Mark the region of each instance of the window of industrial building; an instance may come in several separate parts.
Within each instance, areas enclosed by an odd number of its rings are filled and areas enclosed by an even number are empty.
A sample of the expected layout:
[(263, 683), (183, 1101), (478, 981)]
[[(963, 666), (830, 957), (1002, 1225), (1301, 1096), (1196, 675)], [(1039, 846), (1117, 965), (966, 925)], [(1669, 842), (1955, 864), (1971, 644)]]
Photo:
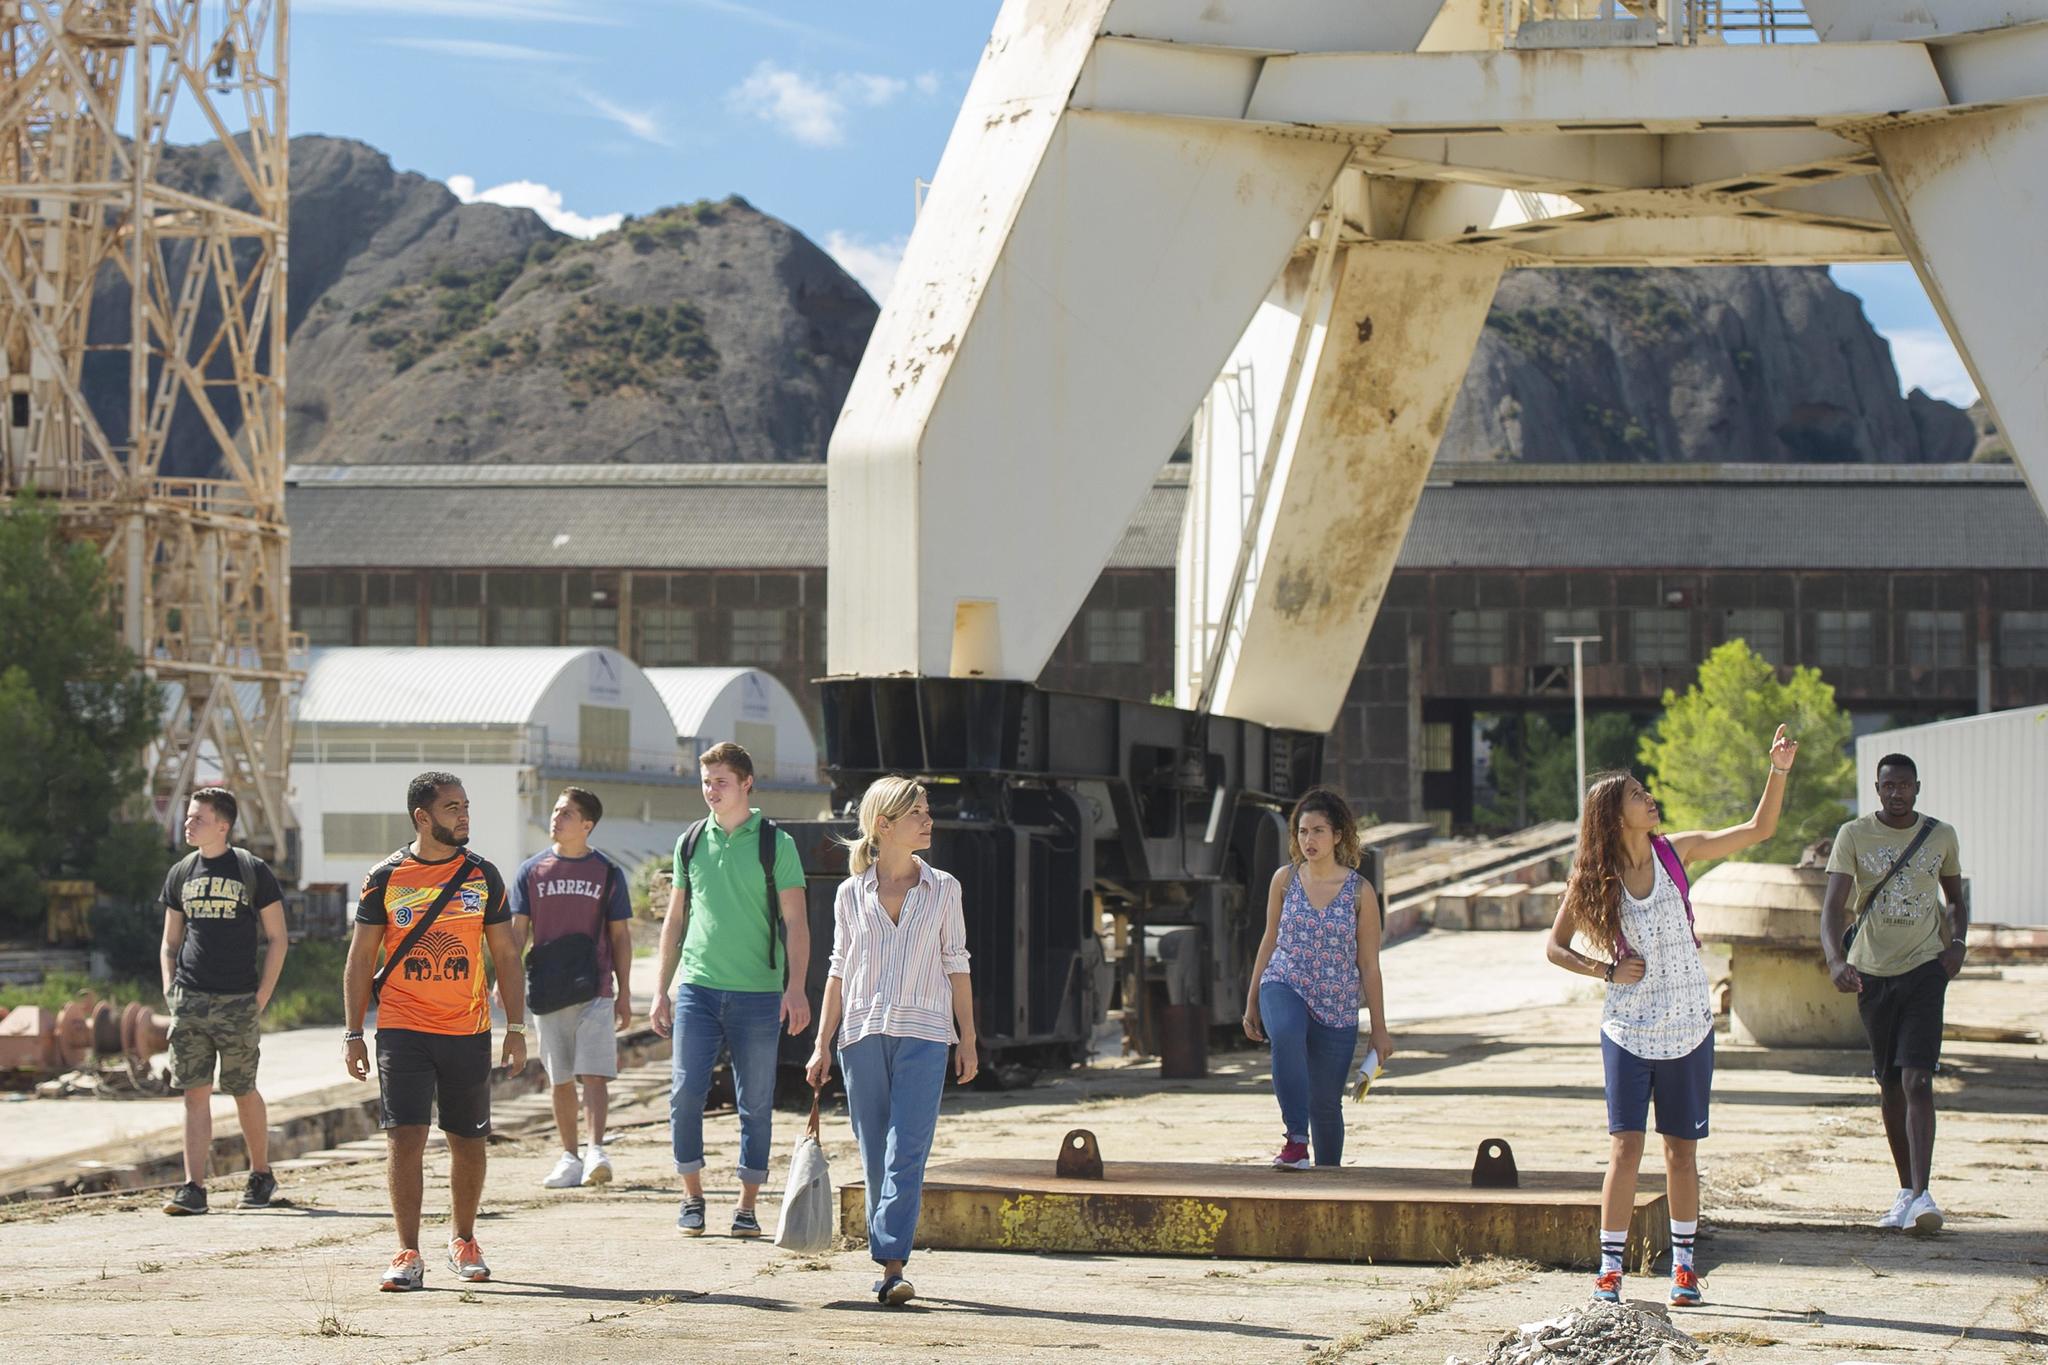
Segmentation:
[(1868, 611), (1817, 611), (1812, 655), (1819, 666), (1870, 667), (1875, 661), (1875, 635), (1873, 614)]
[(429, 643), (433, 645), (479, 645), (483, 644), (482, 610), (475, 607), (436, 607), (429, 609)]
[(1454, 665), (1492, 665), (1505, 663), (1507, 658), (1507, 613), (1501, 609), (1452, 611), (1449, 615), (1449, 662)]
[(1084, 617), (1084, 646), (1087, 662), (1091, 664), (1116, 665), (1140, 664), (1145, 661), (1146, 615), (1142, 609), (1122, 608), (1097, 608), (1088, 610)]
[(2008, 611), (2001, 614), (1999, 644), (2001, 665), (2008, 667), (2048, 667), (2048, 611)]
[(731, 638), (730, 661), (734, 663), (761, 664), (776, 664), (784, 661), (787, 617), (784, 611), (772, 609), (734, 609), (731, 614)]
[[(364, 603), (364, 645), (415, 646), (419, 644), (418, 589), (413, 573), (389, 573), (373, 572), (362, 576), (362, 599)], [(450, 601), (442, 605), (469, 605), (475, 602), (473, 597), (468, 604)]]
[(292, 613), (292, 627), (305, 635), (311, 646), (345, 646), (353, 644), (355, 608), (346, 606), (294, 606)]
[(1724, 613), (1723, 641), (1740, 640), (1745, 642), (1751, 651), (1774, 664), (1784, 663), (1786, 659), (1784, 644), (1784, 617), (1781, 611), (1769, 609), (1731, 609)]
[(1916, 667), (1961, 667), (1967, 664), (1967, 647), (1964, 616), (1961, 611), (1908, 611), (1906, 615), (1906, 650), (1908, 665)]
[(698, 661), (697, 613), (690, 609), (675, 607), (645, 607), (635, 611), (639, 637), (636, 661), (646, 667), (688, 665)]
[[(1542, 614), (1542, 639), (1540, 643), (1540, 659), (1549, 664), (1571, 664), (1573, 657), (1572, 645), (1557, 642), (1559, 637), (1580, 636), (1598, 636), (1602, 634), (1597, 608), (1562, 610), (1545, 610)], [(1602, 644), (1592, 643), (1584, 646), (1584, 659), (1587, 664), (1598, 662)]]
[(407, 602), (399, 605), (373, 606), (365, 608), (364, 641), (365, 645), (398, 646), (414, 646), (418, 644), (417, 604)]
[(491, 608), (492, 622), (492, 643), (501, 646), (552, 646), (556, 644), (556, 611), (547, 607), (495, 606)]
[(322, 833), (325, 856), (330, 859), (341, 857), (379, 858), (408, 843), (415, 835), (409, 815), (401, 813), (343, 813), (329, 812), (322, 815)]
[(1424, 772), (1439, 773), (1453, 771), (1455, 763), (1454, 726), (1448, 722), (1425, 722), (1421, 732), (1421, 767)]
[(628, 768), (631, 712), (628, 708), (581, 705), (579, 709), (579, 767), (589, 771), (622, 772)]
[(1689, 612), (1658, 607), (1631, 611), (1631, 658), (1635, 664), (1661, 666), (1686, 664), (1692, 661)]
[(611, 607), (571, 607), (566, 612), (566, 634), (565, 643), (570, 645), (616, 647), (618, 640), (618, 611)]

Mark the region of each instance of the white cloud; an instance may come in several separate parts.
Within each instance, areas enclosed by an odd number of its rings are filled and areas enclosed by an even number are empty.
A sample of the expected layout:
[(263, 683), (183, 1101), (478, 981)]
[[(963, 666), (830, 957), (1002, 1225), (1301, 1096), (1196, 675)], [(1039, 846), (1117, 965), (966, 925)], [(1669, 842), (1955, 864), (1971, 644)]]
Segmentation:
[(552, 64), (589, 61), (586, 57), (519, 45), (477, 40), (402, 37), (381, 39), (381, 45), (417, 50), (455, 58), (536, 64)]
[(859, 43), (842, 34), (812, 24), (778, 15), (738, 0), (676, 0), (686, 7), (706, 10), (763, 26), (801, 35), (841, 46), (866, 48), (867, 44)]
[(848, 106), (883, 107), (900, 98), (910, 86), (908, 82), (896, 77), (863, 73), (844, 73), (817, 79), (763, 60), (727, 98), (740, 111), (773, 124), (796, 141), (813, 147), (833, 147), (844, 143)]
[(654, 112), (629, 109), (587, 88), (571, 87), (574, 94), (602, 117), (620, 126), (637, 139), (665, 147), (673, 145)]
[(826, 252), (863, 286), (878, 303), (886, 301), (907, 244), (907, 238), (902, 236), (880, 242), (865, 240), (837, 230), (831, 230), (823, 242)]
[(566, 209), (562, 195), (546, 185), (526, 180), (508, 182), (479, 191), (474, 178), (466, 175), (451, 175), (447, 181), (448, 187), (462, 203), (482, 202), (509, 207), (533, 209), (551, 228), (572, 236), (588, 239), (619, 228), (623, 220), (622, 212), (587, 217)]
[(935, 96), (941, 88), (942, 78), (936, 71), (926, 71), (915, 77), (914, 83), (920, 94), (927, 96)]
[(1933, 397), (1966, 407), (1975, 402), (1978, 393), (1958, 352), (1944, 331), (1923, 329), (1895, 329), (1885, 332), (1903, 393), (1918, 387)]

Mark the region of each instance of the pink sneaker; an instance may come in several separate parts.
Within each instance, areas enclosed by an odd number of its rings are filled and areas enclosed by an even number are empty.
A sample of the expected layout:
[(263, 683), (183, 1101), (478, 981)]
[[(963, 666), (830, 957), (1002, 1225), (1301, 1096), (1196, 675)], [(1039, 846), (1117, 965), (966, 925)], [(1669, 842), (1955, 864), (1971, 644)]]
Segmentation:
[(1309, 1170), (1313, 1165), (1307, 1143), (1288, 1138), (1273, 1161), (1273, 1168), (1287, 1170)]

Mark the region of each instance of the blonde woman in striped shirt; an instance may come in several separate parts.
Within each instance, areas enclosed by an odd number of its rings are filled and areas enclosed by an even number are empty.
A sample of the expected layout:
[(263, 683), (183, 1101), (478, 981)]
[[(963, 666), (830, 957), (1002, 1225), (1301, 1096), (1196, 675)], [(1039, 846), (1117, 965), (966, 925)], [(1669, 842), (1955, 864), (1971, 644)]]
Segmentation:
[(918, 1218), (924, 1169), (930, 1150), (946, 1076), (948, 1046), (959, 1044), (953, 1070), (960, 1085), (972, 1080), (978, 1067), (961, 888), (956, 879), (915, 856), (930, 846), (933, 823), (924, 789), (908, 779), (891, 776), (871, 784), (858, 807), (859, 838), (848, 841), (852, 874), (840, 887), (835, 901), (833, 946), (808, 1077), (816, 1087), (830, 1078), (829, 1040), (836, 1034), (848, 1109), (862, 1155), (870, 1252), (884, 1273), (872, 1288), (881, 1304), (902, 1305), (915, 1296), (904, 1272)]

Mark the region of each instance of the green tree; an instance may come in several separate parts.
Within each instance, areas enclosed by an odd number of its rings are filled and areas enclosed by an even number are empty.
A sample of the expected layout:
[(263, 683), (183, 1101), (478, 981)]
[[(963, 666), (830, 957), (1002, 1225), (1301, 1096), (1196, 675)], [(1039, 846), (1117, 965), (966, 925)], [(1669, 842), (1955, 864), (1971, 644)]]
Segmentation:
[(0, 756), (0, 919), (23, 925), (39, 922), (44, 906), (43, 879), (85, 877), (126, 901), (150, 897), (169, 860), (164, 841), (152, 826), (122, 823), (123, 806), (141, 786), (140, 754), (159, 722), (160, 692), (121, 643), (109, 615), (103, 561), (90, 545), (63, 540), (54, 512), (29, 498), (0, 507)]
[[(1490, 776), (1496, 799), (1476, 809), (1476, 820), (1482, 827), (1508, 829), (1543, 821), (1577, 819), (1576, 751), (1569, 719), (1561, 716), (1556, 724), (1542, 712), (1503, 716), (1488, 732), (1491, 745)], [(1587, 773), (1632, 766), (1643, 727), (1634, 716), (1618, 712), (1600, 712), (1587, 717)]]
[(1715, 649), (1701, 665), (1696, 682), (1682, 695), (1666, 690), (1663, 716), (1641, 745), (1641, 758), (1656, 769), (1649, 786), (1661, 807), (1665, 829), (1715, 829), (1742, 822), (1754, 811), (1766, 778), (1767, 751), (1777, 725), (1784, 723), (1801, 747), (1774, 838), (1734, 856), (1746, 861), (1792, 862), (1810, 842), (1833, 831), (1845, 816), (1854, 781), (1854, 763), (1848, 751), (1852, 719), (1836, 706), (1833, 689), (1814, 668), (1795, 668), (1789, 681), (1781, 681), (1772, 666), (1740, 640), (1732, 640)]

